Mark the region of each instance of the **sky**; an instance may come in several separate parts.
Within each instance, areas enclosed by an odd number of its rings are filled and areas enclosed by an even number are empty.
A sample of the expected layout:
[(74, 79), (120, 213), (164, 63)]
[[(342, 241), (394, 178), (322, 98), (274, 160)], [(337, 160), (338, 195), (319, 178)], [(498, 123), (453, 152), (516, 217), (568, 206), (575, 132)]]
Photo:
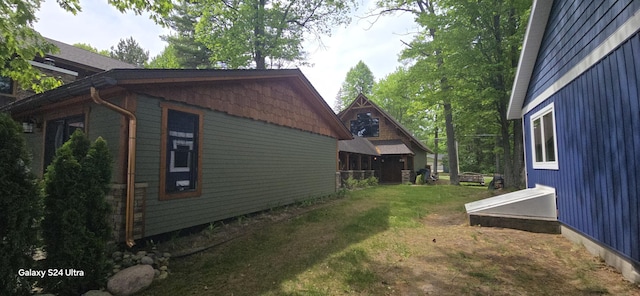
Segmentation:
[[(348, 71), (361, 60), (371, 69), (377, 81), (394, 71), (400, 64), (398, 56), (404, 47), (401, 41), (409, 42), (412, 38), (411, 34), (416, 31), (412, 14), (404, 14), (383, 17), (372, 23), (375, 18), (362, 18), (375, 2), (371, 0), (366, 0), (353, 15), (351, 23), (347, 26), (343, 25), (334, 28), (331, 35), (322, 37), (323, 47), (314, 41), (306, 42), (303, 49), (309, 53), (308, 66), (299, 67), (303, 73), (330, 106), (333, 107), (336, 95)], [(142, 48), (149, 51), (150, 57), (157, 56), (167, 44), (159, 36), (170, 34), (169, 30), (156, 24), (145, 15), (139, 16), (132, 13), (123, 14), (107, 4), (107, 0), (80, 0), (82, 11), (75, 15), (61, 9), (55, 0), (46, 0), (37, 14), (38, 20), (34, 27), (43, 36), (69, 44), (82, 43), (88, 44), (100, 50), (108, 50), (122, 39), (133, 37)]]

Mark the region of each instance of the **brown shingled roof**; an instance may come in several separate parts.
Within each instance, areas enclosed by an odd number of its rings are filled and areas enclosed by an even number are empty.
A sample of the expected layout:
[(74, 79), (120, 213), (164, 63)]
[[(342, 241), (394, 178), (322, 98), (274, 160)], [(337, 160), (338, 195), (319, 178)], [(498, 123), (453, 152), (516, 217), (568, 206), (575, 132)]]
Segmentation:
[(339, 147), (339, 151), (355, 153), (367, 155), (373, 155), (378, 156), (380, 155), (377, 151), (375, 146), (367, 139), (362, 137), (356, 137), (351, 140), (343, 140), (339, 141), (338, 145)]

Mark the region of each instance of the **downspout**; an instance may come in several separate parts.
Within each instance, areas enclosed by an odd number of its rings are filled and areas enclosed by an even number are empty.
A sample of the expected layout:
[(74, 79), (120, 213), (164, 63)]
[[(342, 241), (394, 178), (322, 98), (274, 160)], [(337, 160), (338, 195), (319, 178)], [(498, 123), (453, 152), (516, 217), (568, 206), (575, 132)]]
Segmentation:
[(136, 147), (136, 129), (137, 119), (133, 113), (123, 108), (109, 102), (103, 100), (99, 95), (98, 90), (94, 87), (90, 87), (91, 97), (95, 103), (105, 106), (125, 116), (129, 119), (128, 132), (128, 149), (127, 172), (127, 185), (125, 219), (125, 241), (128, 247), (132, 247), (136, 244), (133, 238), (133, 225), (134, 216), (133, 211), (135, 191), (135, 169)]

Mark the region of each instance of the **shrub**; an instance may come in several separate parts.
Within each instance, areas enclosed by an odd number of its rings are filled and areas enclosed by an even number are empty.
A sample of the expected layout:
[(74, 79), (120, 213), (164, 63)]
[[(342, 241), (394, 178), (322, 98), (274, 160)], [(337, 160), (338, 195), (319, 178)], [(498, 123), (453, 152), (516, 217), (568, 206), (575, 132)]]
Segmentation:
[(84, 277), (45, 277), (44, 286), (47, 291), (68, 295), (79, 295), (88, 290), (103, 287), (110, 268), (106, 254), (106, 245), (112, 234), (107, 221), (110, 210), (105, 198), (107, 193), (111, 175), (111, 157), (104, 141), (100, 138), (92, 145), (83, 133), (77, 129), (68, 142), (56, 151), (56, 155), (45, 175), (45, 212), (43, 224), (43, 237), (47, 254), (44, 266), (48, 269), (76, 269), (84, 272)]
[(345, 180), (344, 183), (344, 187), (348, 189), (353, 189), (357, 187), (358, 187), (359, 181), (350, 176), (350, 177)]
[(352, 177), (350, 177), (344, 181), (344, 187), (347, 189), (364, 188), (362, 187), (374, 186), (378, 184), (378, 180), (377, 178), (372, 176), (368, 178), (360, 180), (355, 179)]
[(18, 277), (18, 270), (33, 268), (33, 254), (37, 245), (37, 226), (42, 214), (42, 202), (35, 176), (29, 171), (30, 158), (23, 135), (22, 127), (3, 112), (0, 116), (0, 255), (0, 295), (26, 295), (30, 294), (33, 277)]

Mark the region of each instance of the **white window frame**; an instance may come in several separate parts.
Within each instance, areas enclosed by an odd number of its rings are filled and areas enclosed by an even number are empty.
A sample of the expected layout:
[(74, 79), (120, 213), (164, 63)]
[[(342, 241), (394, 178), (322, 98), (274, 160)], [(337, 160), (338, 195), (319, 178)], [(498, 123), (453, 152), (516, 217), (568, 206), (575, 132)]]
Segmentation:
[[(554, 104), (553, 102), (543, 108), (530, 116), (529, 120), (531, 154), (532, 165), (533, 169), (539, 169), (558, 170), (558, 158), (557, 137), (556, 122)], [(547, 161), (547, 152), (543, 143), (542, 155), (543, 161), (536, 161), (535, 139), (534, 126), (534, 122), (540, 118), (541, 129), (541, 133), (542, 139), (545, 139), (545, 135), (544, 132), (545, 130), (543, 117), (551, 112), (552, 118), (552, 124), (554, 150), (555, 156), (554, 161)]]

